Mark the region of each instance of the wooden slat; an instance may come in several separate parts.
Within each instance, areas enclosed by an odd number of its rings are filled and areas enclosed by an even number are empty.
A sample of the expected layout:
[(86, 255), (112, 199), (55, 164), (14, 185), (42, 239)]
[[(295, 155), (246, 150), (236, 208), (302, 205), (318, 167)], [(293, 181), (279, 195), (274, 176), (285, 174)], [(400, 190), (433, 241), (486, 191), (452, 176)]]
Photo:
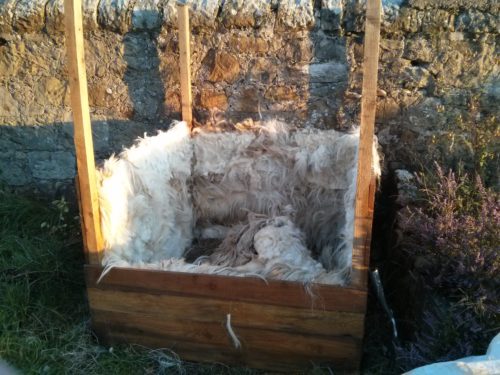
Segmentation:
[[(271, 362), (261, 366), (267, 368), (277, 362), (289, 362), (289, 364), (310, 366), (311, 362), (329, 362), (334, 363), (358, 360), (361, 347), (361, 340), (348, 337), (332, 336), (328, 337), (302, 334), (271, 330), (232, 326), (234, 331), (241, 343), (241, 348), (235, 348), (225, 326), (225, 318), (217, 322), (191, 322), (187, 320), (173, 320), (147, 316), (135, 313), (115, 312), (92, 310), (94, 329), (109, 339), (119, 339), (124, 335), (134, 335), (133, 342), (139, 343), (154, 347), (168, 347), (184, 357), (185, 352), (189, 353), (201, 346), (213, 354), (206, 359), (210, 361), (222, 361), (226, 363), (233, 363), (242, 360), (246, 362), (265, 353)], [(214, 352), (224, 353), (222, 357), (212, 357)], [(200, 356), (193, 357), (199, 360)]]
[(180, 70), (181, 97), (182, 113), (182, 118), (188, 125), (191, 129), (192, 123), (192, 103), (191, 80), (191, 67), (190, 38), (189, 15), (189, 6), (179, 3), (177, 5), (178, 18), (179, 38)]
[(227, 314), (231, 314), (233, 326), (238, 327), (274, 330), (324, 336), (351, 336), (360, 340), (363, 336), (364, 313), (346, 313), (316, 309), (306, 309), (251, 303), (185, 296), (160, 295), (89, 288), (88, 293), (89, 302), (92, 309), (103, 311), (134, 313), (152, 318), (172, 321), (182, 319), (190, 322), (205, 323), (219, 323), (224, 320)]
[[(354, 344), (354, 351), (352, 347), (347, 351), (333, 351), (331, 356), (328, 354), (323, 357), (313, 356), (303, 356), (296, 354), (278, 354), (264, 351), (258, 348), (252, 350), (246, 349), (238, 351), (230, 347), (223, 348), (208, 344), (195, 343), (178, 340), (173, 341), (160, 335), (151, 334), (146, 331), (140, 332), (120, 326), (112, 327), (106, 324), (94, 323), (93, 328), (104, 344), (127, 343), (134, 343), (153, 348), (170, 349), (184, 360), (191, 360), (199, 362), (222, 363), (227, 365), (246, 366), (263, 369), (292, 373), (301, 369), (306, 370), (316, 365), (331, 366), (336, 372), (340, 370), (348, 370), (350, 374), (355, 372), (359, 365), (361, 349), (359, 344)], [(338, 348), (344, 347), (342, 342)], [(302, 341), (296, 345), (303, 345)]]
[(223, 276), (202, 274), (196, 274), (127, 268), (123, 269), (117, 268), (113, 269), (97, 284), (102, 271), (101, 267), (87, 265), (85, 268), (87, 287), (108, 290), (117, 290), (137, 292), (145, 292), (151, 294), (163, 294), (217, 298), (226, 300), (255, 303), (311, 309), (315, 308), (330, 311), (365, 313), (366, 307), (366, 291), (347, 288), (316, 284), (312, 285), (312, 295), (307, 292), (301, 283), (273, 280), (263, 281), (256, 278)]
[(101, 234), (98, 201), (93, 144), (88, 101), (87, 85), (84, 56), (84, 45), (82, 19), (82, 9), (80, 0), (64, 0), (66, 31), (66, 43), (68, 63), (69, 81), (74, 124), (74, 138), (78, 173), (81, 213), (83, 221), (83, 234), (86, 254), (89, 263), (98, 265), (103, 247), (103, 242)]
[(364, 42), (364, 60), (360, 134), (357, 173), (357, 182), (354, 229), (354, 239), (352, 259), (353, 269), (352, 285), (365, 288), (367, 287), (370, 252), (371, 230), (372, 232), (374, 186), (372, 166), (372, 154), (376, 105), (376, 99), (380, 34), (381, 0), (368, 0), (367, 5)]

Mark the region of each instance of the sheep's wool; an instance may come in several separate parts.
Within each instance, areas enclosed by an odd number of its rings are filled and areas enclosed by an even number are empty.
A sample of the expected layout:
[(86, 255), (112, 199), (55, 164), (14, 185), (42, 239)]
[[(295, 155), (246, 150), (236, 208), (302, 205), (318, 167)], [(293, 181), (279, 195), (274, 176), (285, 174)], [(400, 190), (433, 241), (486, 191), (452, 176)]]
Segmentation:
[[(274, 278), (298, 281), (342, 284), (347, 281), (351, 269), (357, 153), (359, 133), (345, 134), (333, 130), (293, 129), (278, 121), (268, 121), (243, 131), (225, 132), (199, 132), (192, 137), (185, 122), (177, 122), (166, 132), (139, 140), (136, 145), (107, 160), (100, 172), (100, 200), (102, 228), (106, 249), (103, 262), (106, 267), (139, 267), (174, 271)], [(194, 242), (218, 239), (218, 246), (192, 263), (184, 259)], [(373, 154), (374, 175), (380, 176), (379, 158), (374, 141)]]

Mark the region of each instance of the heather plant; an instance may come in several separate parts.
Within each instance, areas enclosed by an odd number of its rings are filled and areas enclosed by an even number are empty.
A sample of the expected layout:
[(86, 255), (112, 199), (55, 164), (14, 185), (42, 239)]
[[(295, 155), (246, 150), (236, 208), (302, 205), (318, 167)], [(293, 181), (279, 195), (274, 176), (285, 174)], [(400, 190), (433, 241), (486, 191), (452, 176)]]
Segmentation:
[(408, 208), (402, 219), (402, 228), (405, 232), (403, 248), (414, 261), (416, 273), (433, 296), (428, 304), (421, 323), (417, 328), (418, 333), (412, 343), (399, 353), (410, 367), (434, 361), (448, 360), (462, 356), (484, 352), (488, 342), (500, 328), (500, 195), (493, 190), (485, 188), (479, 176), (474, 179), (464, 174), (456, 175), (453, 171), (445, 172), (437, 165), (435, 176), (423, 175), (417, 176), (420, 187), (420, 200), (416, 207)]

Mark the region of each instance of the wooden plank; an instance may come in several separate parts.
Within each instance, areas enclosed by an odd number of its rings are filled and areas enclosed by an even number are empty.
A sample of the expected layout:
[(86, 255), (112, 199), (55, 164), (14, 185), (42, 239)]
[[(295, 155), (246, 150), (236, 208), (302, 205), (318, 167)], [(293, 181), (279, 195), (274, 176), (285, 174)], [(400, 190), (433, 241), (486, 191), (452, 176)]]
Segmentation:
[(192, 296), (255, 303), (311, 309), (319, 309), (330, 311), (365, 313), (366, 307), (366, 291), (349, 288), (315, 284), (310, 287), (312, 294), (306, 291), (304, 286), (300, 283), (275, 280), (268, 280), (267, 283), (260, 279), (255, 278), (197, 274), (126, 268), (114, 268), (97, 284), (99, 278), (102, 272), (102, 267), (87, 265), (85, 268), (87, 287), (108, 290), (117, 290), (137, 292), (145, 292), (151, 294), (162, 294)]
[(367, 5), (365, 29), (363, 79), (361, 106), (361, 118), (357, 173), (357, 181), (354, 228), (354, 239), (352, 259), (353, 270), (352, 279), (352, 285), (362, 288), (367, 288), (370, 251), (370, 246), (373, 216), (374, 183), (372, 165), (372, 154), (376, 105), (380, 32), (381, 0), (368, 0)]
[[(241, 348), (235, 348), (225, 326), (225, 318), (216, 323), (207, 323), (191, 322), (187, 320), (174, 320), (155, 318), (139, 314), (113, 312), (94, 310), (92, 312), (94, 329), (109, 339), (118, 338), (123, 335), (134, 335), (133, 341), (154, 347), (167, 347), (182, 355), (185, 351), (190, 352), (201, 346), (213, 353), (217, 352), (226, 354), (221, 358), (209, 358), (210, 361), (220, 360), (229, 364), (243, 360), (248, 363), (255, 355), (266, 353), (271, 361), (298, 363), (302, 362), (308, 365), (312, 362), (340, 362), (358, 360), (361, 347), (361, 340), (348, 337), (332, 336), (328, 337), (293, 333), (262, 329), (232, 326), (241, 344)], [(195, 355), (194, 359), (199, 359), (199, 355)]]
[(264, 329), (271, 329), (281, 331), (324, 336), (350, 336), (361, 339), (363, 335), (364, 313), (346, 313), (316, 309), (305, 309), (271, 305), (184, 296), (160, 295), (155, 295), (144, 293), (128, 292), (88, 288), (88, 294), (89, 302), (92, 309), (103, 311), (135, 313), (157, 319), (176, 320), (185, 320), (191, 322), (219, 324), (225, 320), (227, 314), (231, 314), (233, 326), (238, 327)]
[(133, 343), (156, 349), (161, 348), (171, 350), (185, 360), (213, 363), (222, 363), (227, 365), (244, 366), (282, 372), (294, 373), (298, 370), (307, 370), (316, 365), (331, 366), (335, 371), (346, 370), (354, 374), (359, 365), (361, 349), (356, 349), (356, 353), (350, 353), (343, 356), (326, 356), (321, 358), (307, 357), (296, 355), (279, 355), (262, 351), (258, 349), (237, 351), (233, 349), (218, 348), (212, 345), (179, 341), (170, 341), (161, 336), (150, 335), (135, 331), (125, 330), (121, 327), (112, 327), (100, 324), (94, 324), (93, 328), (103, 344)]
[(68, 62), (69, 82), (74, 124), (74, 137), (78, 174), (81, 211), (83, 222), (83, 234), (86, 254), (89, 263), (98, 264), (104, 246), (101, 233), (98, 200), (94, 155), (88, 100), (87, 85), (84, 56), (84, 45), (82, 19), (82, 9), (80, 0), (64, 0), (66, 31), (66, 43)]
[(189, 7), (185, 4), (178, 3), (177, 6), (178, 17), (179, 39), (180, 71), (181, 96), (182, 116), (183, 121), (187, 123), (190, 128), (192, 127), (192, 102), (191, 79), (190, 27), (189, 24)]

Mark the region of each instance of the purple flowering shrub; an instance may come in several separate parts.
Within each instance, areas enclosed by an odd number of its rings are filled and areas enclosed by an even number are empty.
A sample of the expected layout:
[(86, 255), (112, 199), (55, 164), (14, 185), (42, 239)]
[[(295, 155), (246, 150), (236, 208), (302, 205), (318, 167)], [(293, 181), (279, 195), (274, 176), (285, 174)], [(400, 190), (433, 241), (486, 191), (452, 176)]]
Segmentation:
[(413, 341), (400, 350), (399, 355), (410, 368), (430, 362), (449, 360), (472, 354), (480, 354), (485, 351), (488, 342), (500, 328), (500, 197), (498, 193), (485, 187), (479, 177), (473, 179), (466, 175), (456, 175), (451, 171), (446, 174), (440, 167), (436, 167), (436, 176), (418, 176), (421, 197), (416, 207), (408, 208), (401, 218), (401, 227), (404, 233), (402, 247), (408, 256), (414, 260), (413, 270), (433, 297), (427, 305)]

